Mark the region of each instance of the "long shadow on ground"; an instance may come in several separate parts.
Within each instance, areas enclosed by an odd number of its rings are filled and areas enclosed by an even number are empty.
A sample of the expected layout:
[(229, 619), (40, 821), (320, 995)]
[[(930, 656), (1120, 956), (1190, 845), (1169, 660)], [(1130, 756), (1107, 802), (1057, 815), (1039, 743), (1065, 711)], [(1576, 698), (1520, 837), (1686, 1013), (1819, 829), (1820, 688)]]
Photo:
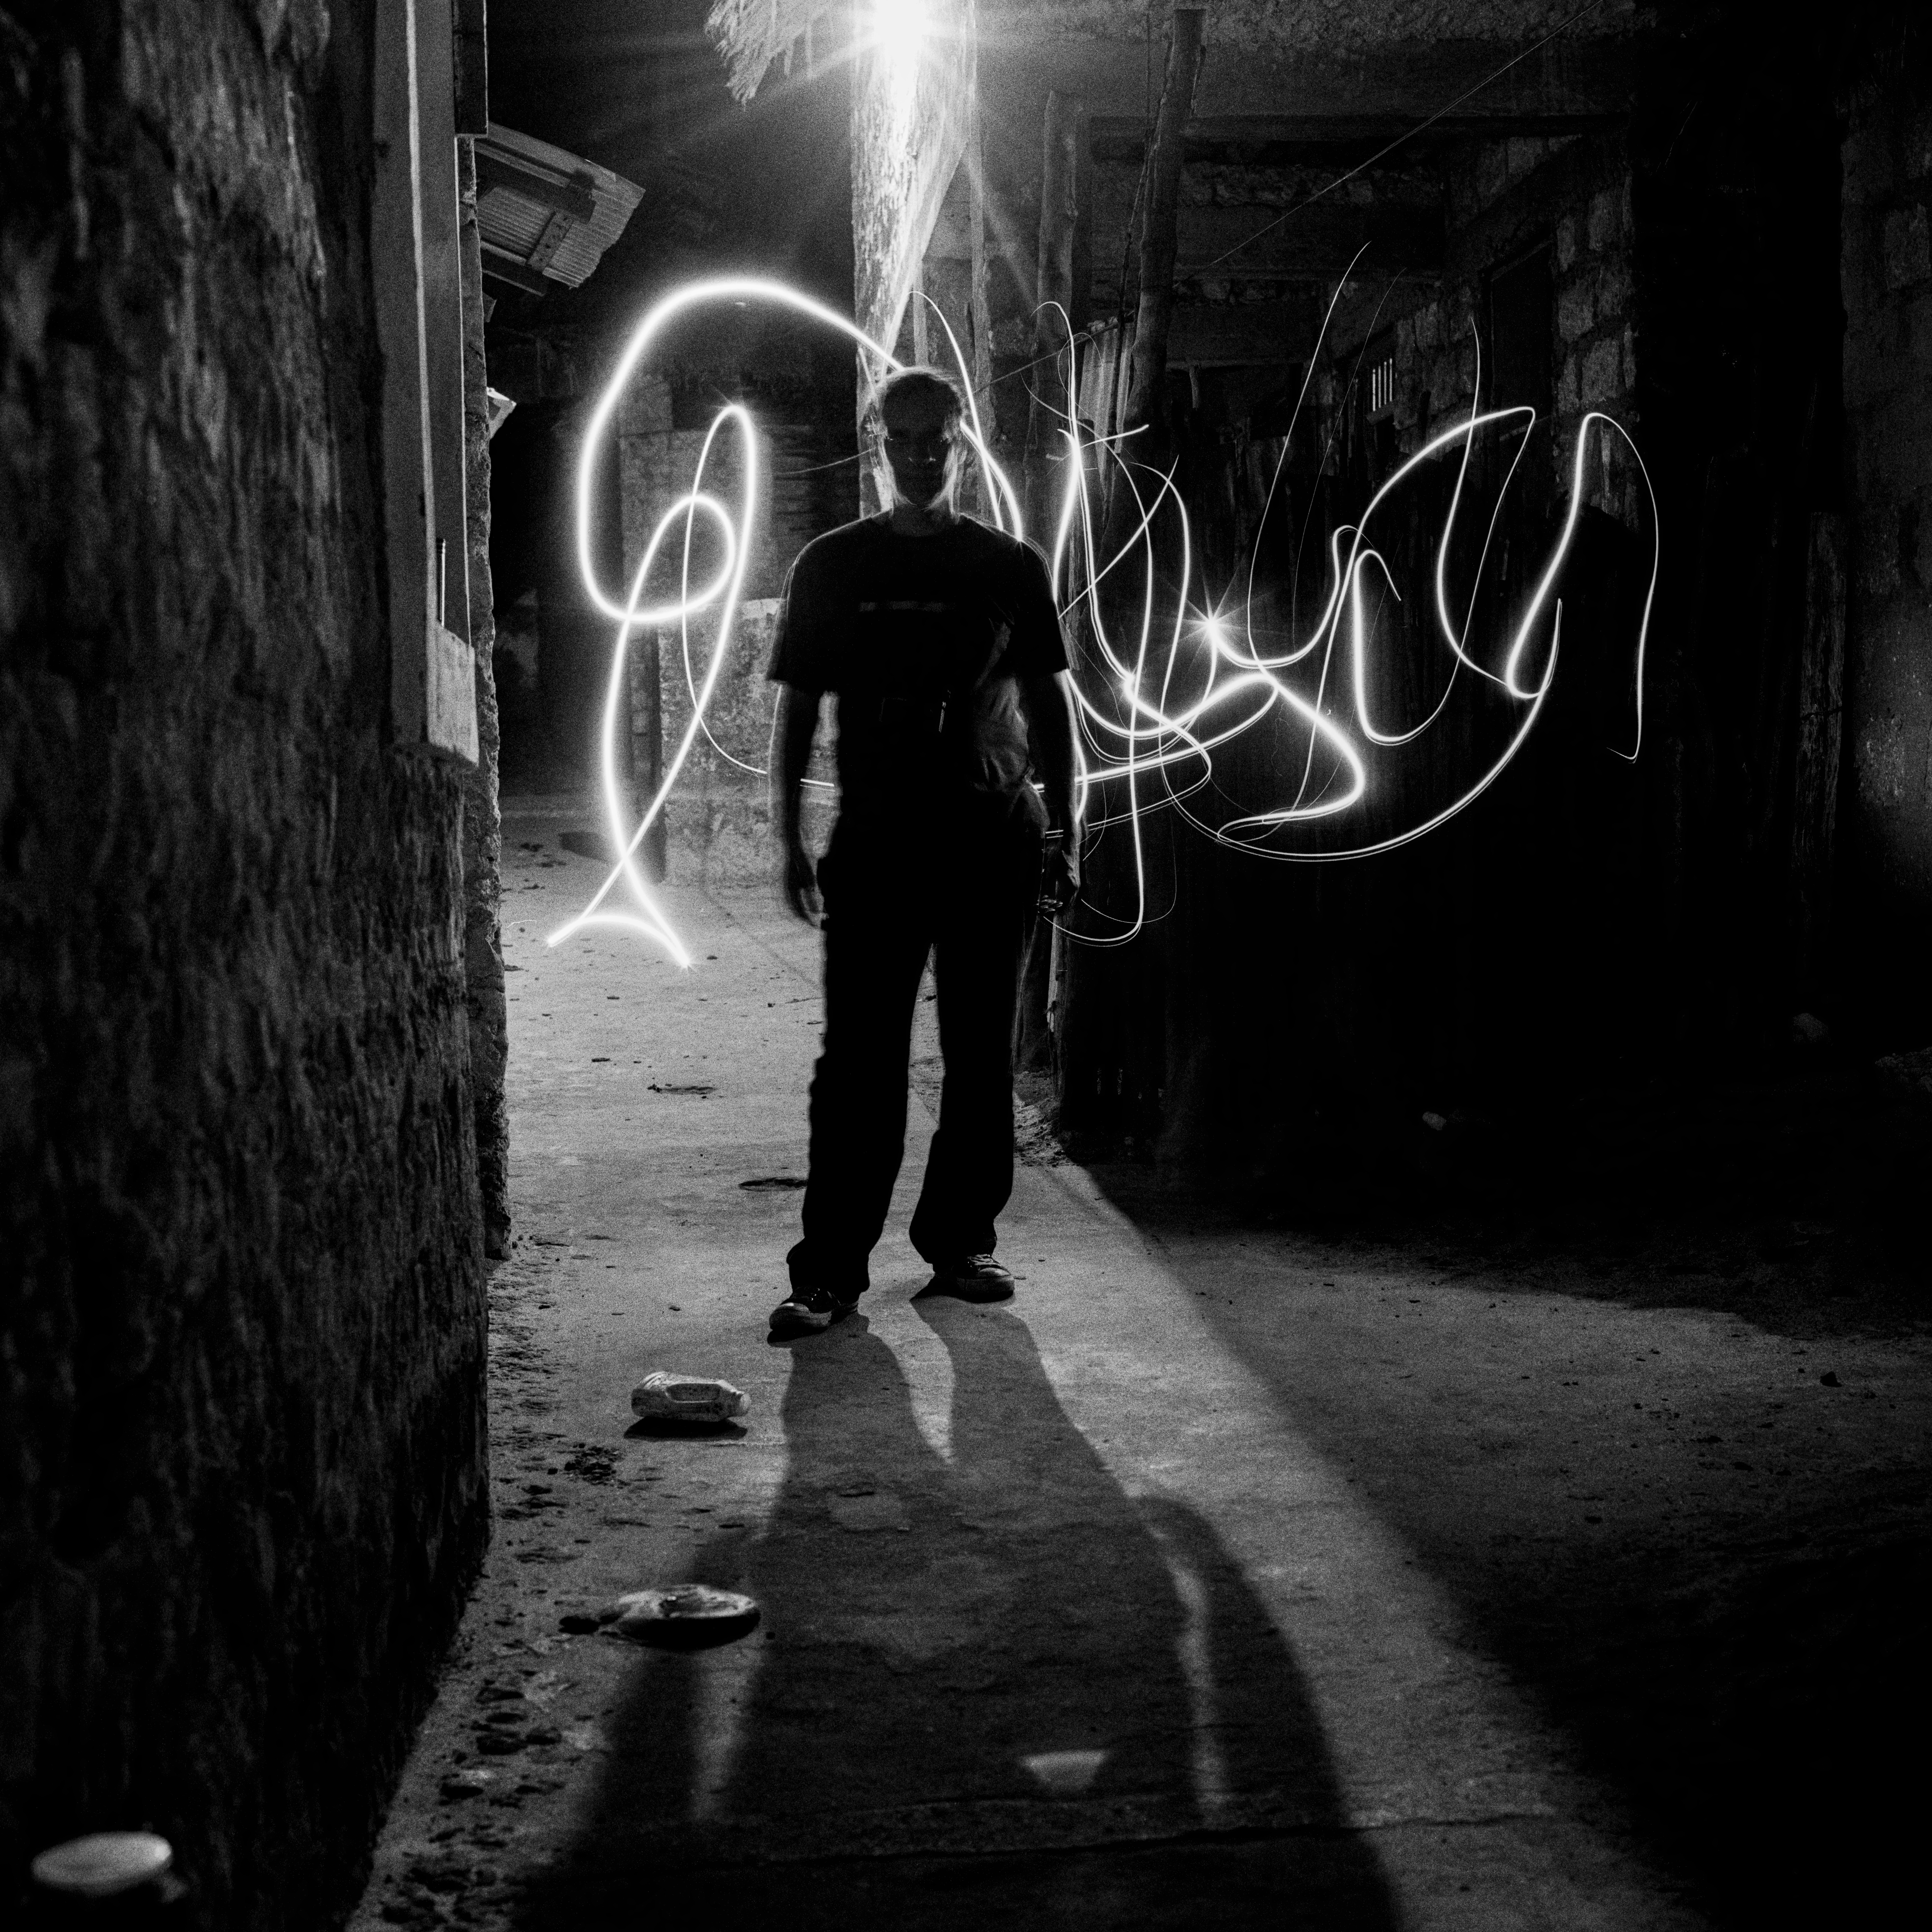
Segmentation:
[[(1922, 1321), (1923, 1302), (1882, 1276), (1868, 1286), (1859, 1227), (1788, 1253), (1764, 1239), (1805, 1208), (1788, 1192), (1781, 1224), (1753, 1200), (1648, 1226), (1610, 1248), (1581, 1204), (1570, 1225), (1549, 1229), (1492, 1210), (1486, 1227), (1418, 1216), (1407, 1228), (1330, 1216), (1315, 1234), (1281, 1214), (1204, 1205), (1196, 1190), (1161, 1188), (1144, 1168), (1097, 1168), (1108, 1196), (1140, 1226), (1221, 1336), (1462, 1608), (1468, 1639), (1504, 1664), (1593, 1772), (1624, 1796), (1648, 1848), (1720, 1927), (1884, 1924), (1917, 1883), (1918, 1834), (1930, 1780), (1913, 1746), (1932, 1718), (1932, 1491), (1926, 1447), (1906, 1420), (1906, 1399), (1828, 1371), (1868, 1329), (1876, 1348)], [(1671, 1264), (1685, 1252), (1725, 1263), (1686, 1279)], [(1708, 1382), (1676, 1352), (1692, 1343), (1710, 1351)], [(1766, 1350), (1777, 1354), (1786, 1383), (1762, 1370)], [(1620, 1358), (1598, 1338), (1628, 1338)]]
[(927, 1299), (915, 1305), (947, 1349), (954, 1375), (950, 1460), (921, 1434), (898, 1361), (861, 1317), (797, 1346), (782, 1414), (791, 1462), (782, 1494), (763, 1534), (715, 1548), (704, 1580), (751, 1592), (764, 1608), (763, 1628), (744, 1645), (692, 1658), (640, 1653), (609, 1730), (614, 1749), (580, 1830), (527, 1893), (519, 1923), (529, 1930), (604, 1922), (619, 1910), (728, 1909), (742, 1922), (806, 1928), (881, 1924), (1070, 1928), (1324, 1926), (1371, 1932), (1396, 1920), (1373, 1852), (1347, 1830), (1324, 1738), (1292, 1657), (1207, 1526), (1170, 1500), (1126, 1495), (1060, 1409), (1024, 1322), (1012, 1312)]

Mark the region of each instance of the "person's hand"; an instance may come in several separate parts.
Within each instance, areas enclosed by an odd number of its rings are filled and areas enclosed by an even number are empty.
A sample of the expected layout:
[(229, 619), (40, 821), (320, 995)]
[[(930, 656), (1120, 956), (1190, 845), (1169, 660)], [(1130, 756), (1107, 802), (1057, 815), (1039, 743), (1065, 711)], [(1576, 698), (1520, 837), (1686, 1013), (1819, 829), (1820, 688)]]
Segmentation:
[(794, 838), (787, 844), (782, 873), (782, 890), (786, 902), (794, 915), (808, 925), (817, 927), (821, 915), (821, 904), (813, 861), (802, 839)]
[(1065, 911), (1078, 894), (1081, 882), (1079, 856), (1076, 847), (1056, 840), (1048, 844), (1043, 856), (1040, 901), (1041, 910), (1056, 916)]

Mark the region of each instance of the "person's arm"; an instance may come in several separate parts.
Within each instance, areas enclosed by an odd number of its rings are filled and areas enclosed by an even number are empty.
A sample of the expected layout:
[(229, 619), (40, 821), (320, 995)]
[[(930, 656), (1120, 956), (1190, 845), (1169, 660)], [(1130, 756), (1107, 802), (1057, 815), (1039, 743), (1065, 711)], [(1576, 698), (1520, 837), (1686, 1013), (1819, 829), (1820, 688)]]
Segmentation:
[(1077, 809), (1074, 704), (1070, 673), (1062, 670), (1049, 676), (1024, 680), (1020, 686), (1035, 755), (1043, 782), (1049, 832), (1042, 880), (1042, 898), (1056, 910), (1065, 908), (1078, 892), (1081, 881)]
[(802, 793), (818, 718), (820, 694), (781, 682), (773, 728), (773, 754), (770, 764), (770, 806), (774, 832), (780, 847), (782, 886), (785, 900), (794, 914), (809, 924), (816, 924), (820, 909), (814, 864), (803, 841), (801, 822)]

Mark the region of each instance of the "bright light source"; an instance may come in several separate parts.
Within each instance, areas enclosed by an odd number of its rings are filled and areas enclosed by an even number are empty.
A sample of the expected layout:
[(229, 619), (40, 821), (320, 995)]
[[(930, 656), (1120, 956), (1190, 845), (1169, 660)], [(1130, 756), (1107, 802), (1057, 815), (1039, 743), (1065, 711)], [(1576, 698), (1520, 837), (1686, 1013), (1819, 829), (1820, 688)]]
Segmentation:
[(910, 133), (919, 80), (922, 45), (927, 34), (925, 0), (874, 0), (874, 35), (884, 76), (893, 141), (903, 142)]
[(881, 51), (896, 74), (916, 65), (926, 32), (926, 12), (924, 0), (874, 0), (874, 38)]

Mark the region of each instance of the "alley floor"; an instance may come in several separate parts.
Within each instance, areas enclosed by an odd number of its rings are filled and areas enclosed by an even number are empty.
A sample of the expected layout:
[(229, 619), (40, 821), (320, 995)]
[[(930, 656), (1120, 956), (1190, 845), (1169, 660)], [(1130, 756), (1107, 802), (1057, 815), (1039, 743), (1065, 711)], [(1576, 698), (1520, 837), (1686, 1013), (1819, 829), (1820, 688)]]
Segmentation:
[[(906, 1177), (861, 1314), (824, 1336), (768, 1342), (804, 1169), (804, 1096), (818, 1028), (817, 940), (762, 890), (671, 887), (664, 900), (697, 960), (687, 974), (622, 933), (542, 943), (596, 889), (602, 868), (562, 846), (555, 812), (510, 810), (504, 831), (516, 1246), (491, 1280), (494, 1540), (439, 1696), (419, 1732), (354, 1924), (527, 1928), (722, 1921), (776, 1927), (1436, 1927), (1469, 1929), (1868, 1924), (1918, 1827), (1932, 1345), (1898, 1301), (1810, 1288), (1802, 1236), (1742, 1274), (1440, 1240), (1318, 1234), (1158, 1189), (1146, 1168), (1084, 1169), (1031, 1131), (1001, 1247), (1022, 1279), (1013, 1302), (987, 1309), (930, 1296), (903, 1230), (930, 1128), (932, 1030), (923, 1014)], [(562, 1628), (623, 1592), (693, 1579), (748, 1592), (762, 1620), (741, 1642), (684, 1655)], [(655, 1368), (728, 1378), (751, 1397), (741, 1424), (684, 1436), (634, 1423), (630, 1390)]]

